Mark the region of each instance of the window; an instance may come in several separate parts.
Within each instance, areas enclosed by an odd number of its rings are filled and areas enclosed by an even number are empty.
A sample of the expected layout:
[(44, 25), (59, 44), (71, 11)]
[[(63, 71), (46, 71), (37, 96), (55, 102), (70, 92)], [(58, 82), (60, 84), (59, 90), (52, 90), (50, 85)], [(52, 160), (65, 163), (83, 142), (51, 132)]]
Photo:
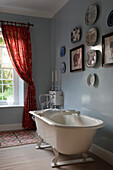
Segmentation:
[(23, 80), (19, 77), (14, 68), (10, 60), (7, 50), (2, 34), (1, 30), (0, 32), (0, 105), (23, 105), (24, 101), (24, 85)]

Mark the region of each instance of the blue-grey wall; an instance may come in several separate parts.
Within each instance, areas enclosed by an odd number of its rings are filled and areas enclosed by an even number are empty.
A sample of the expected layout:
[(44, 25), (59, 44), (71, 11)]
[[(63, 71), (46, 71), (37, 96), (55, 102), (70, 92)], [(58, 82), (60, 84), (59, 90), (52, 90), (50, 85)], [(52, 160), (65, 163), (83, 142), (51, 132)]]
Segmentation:
[[(52, 20), (51, 24), (54, 30), (54, 34), (52, 31), (53, 36), (53, 40), (52, 49), (54, 49), (53, 54), (56, 58), (56, 67), (59, 71), (61, 62), (66, 61), (66, 73), (62, 74), (59, 72), (59, 81), (61, 85), (59, 88), (62, 88), (64, 95), (64, 108), (71, 109), (80, 110), (82, 115), (84, 114), (99, 118), (105, 121), (106, 125), (103, 129), (98, 130), (93, 142), (98, 145), (112, 152), (113, 152), (113, 144), (112, 146), (113, 140), (113, 67), (106, 68), (102, 67), (102, 36), (108, 33), (113, 32), (113, 27), (107, 27), (107, 18), (109, 14), (113, 7), (113, 0), (109, 0), (105, 1), (101, 0), (70, 0), (63, 9), (60, 10)], [(84, 54), (85, 56), (90, 47), (87, 46), (85, 42), (85, 37), (88, 30), (93, 27), (96, 27), (98, 31), (98, 39), (96, 44), (93, 49), (97, 50), (98, 58), (96, 66), (93, 68), (87, 68), (85, 65), (85, 71), (81, 72), (76, 72), (70, 73), (70, 59), (69, 50), (79, 45), (84, 44), (85, 49)], [(96, 22), (91, 26), (85, 25), (85, 13), (87, 9), (91, 4), (98, 4), (98, 17)], [(73, 45), (71, 42), (70, 37), (71, 31), (75, 27), (81, 27), (81, 40)], [(87, 84), (87, 78), (90, 73), (94, 73), (97, 75), (97, 79), (96, 83), (94, 87), (89, 87)], [(60, 46), (66, 46), (66, 54), (64, 57), (60, 57)]]
[[(33, 74), (33, 78), (36, 89), (37, 98), (37, 102), (38, 110), (40, 107), (38, 99), (38, 98), (41, 93), (46, 93), (50, 89), (50, 85), (51, 65), (51, 41), (51, 20), (42, 18), (33, 17), (18, 15), (2, 13), (0, 13), (0, 18), (1, 20), (5, 20), (28, 23), (29, 22), (35, 25), (32, 27), (30, 27), (31, 34), (32, 50), (32, 60), (33, 70), (32, 68)], [(18, 106), (20, 107), (2, 108), (0, 106), (0, 125), (9, 124), (13, 124), (22, 123), (23, 107)]]
[[(61, 88), (64, 93), (64, 107), (67, 109), (73, 109), (80, 110), (82, 114), (84, 114), (99, 118), (105, 121), (106, 124), (104, 128), (99, 130), (98, 131), (94, 139), (94, 143), (112, 152), (113, 152), (113, 147), (112, 143), (113, 135), (113, 108), (112, 110), (113, 102), (112, 98), (113, 96), (113, 92), (112, 88), (113, 80), (113, 67), (103, 68), (102, 65), (102, 57), (101, 52), (102, 36), (108, 33), (113, 31), (113, 27), (107, 27), (107, 18), (109, 13), (112, 9), (113, 5), (113, 0), (102, 1), (104, 0), (70, 0), (57, 14), (52, 20), (34, 17), (29, 17), (18, 15), (0, 13), (0, 18), (4, 20), (10, 20), (20, 22), (29, 22), (35, 25), (31, 29), (32, 50), (33, 66), (33, 77), (36, 88), (37, 98), (37, 104), (39, 109), (38, 96), (42, 93), (48, 92), (50, 88), (51, 70), (55, 69), (55, 66), (59, 70), (61, 62), (64, 61), (66, 62), (66, 73), (62, 74), (61, 75), (59, 71), (59, 90)], [(98, 60), (96, 66), (93, 68), (89, 68), (85, 67), (85, 71), (79, 72), (70, 73), (70, 61), (69, 50), (81, 44), (85, 44), (84, 56), (91, 47), (86, 46), (85, 41), (85, 37), (88, 30), (93, 27), (96, 27), (98, 30), (98, 40), (94, 49), (98, 49)], [(23, 108), (18, 107), (16, 108), (0, 108), (0, 125), (6, 124), (21, 123), (22, 119), (22, 114)], [(94, 25), (88, 27), (85, 23), (85, 12), (89, 5), (94, 3), (98, 5), (98, 16), (97, 20)], [(71, 30), (75, 27), (80, 27), (82, 32), (80, 43), (72, 44), (70, 40), (70, 36)], [(97, 81), (95, 87), (89, 87), (87, 84), (87, 75), (94, 72), (97, 76)], [(61, 58), (59, 52), (62, 45), (66, 45), (66, 55)]]

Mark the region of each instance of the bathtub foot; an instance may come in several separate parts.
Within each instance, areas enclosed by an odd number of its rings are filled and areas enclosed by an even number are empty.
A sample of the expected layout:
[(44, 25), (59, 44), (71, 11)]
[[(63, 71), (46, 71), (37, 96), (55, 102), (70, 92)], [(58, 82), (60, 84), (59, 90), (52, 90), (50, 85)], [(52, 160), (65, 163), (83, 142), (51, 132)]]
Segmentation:
[(90, 158), (88, 158), (86, 153), (83, 153), (82, 156), (84, 158), (74, 160), (70, 160), (58, 162), (59, 154), (58, 152), (54, 147), (53, 150), (55, 154), (55, 158), (53, 159), (51, 164), (52, 168), (64, 166), (68, 165), (77, 164), (86, 163), (95, 161), (93, 159), (89, 157)]
[(39, 139), (37, 144), (36, 149), (39, 149), (41, 146), (41, 142), (42, 144), (43, 140), (38, 134), (38, 139)]
[(86, 153), (83, 153), (82, 156), (84, 161), (86, 161), (86, 160), (88, 156)]
[(39, 140), (36, 147), (36, 149), (42, 149), (52, 147), (48, 144), (41, 145), (43, 141), (43, 140), (39, 135), (38, 138)]
[(59, 152), (54, 148), (53, 147), (53, 151), (55, 155), (55, 159), (54, 157), (51, 164), (52, 167), (56, 167), (57, 166), (57, 162), (59, 157)]

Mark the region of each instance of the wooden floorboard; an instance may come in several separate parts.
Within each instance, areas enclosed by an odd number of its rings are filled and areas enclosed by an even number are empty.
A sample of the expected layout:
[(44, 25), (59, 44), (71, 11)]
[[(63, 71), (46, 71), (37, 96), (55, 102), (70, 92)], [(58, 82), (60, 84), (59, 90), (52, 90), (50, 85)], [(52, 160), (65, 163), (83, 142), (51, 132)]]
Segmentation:
[[(53, 170), (51, 169), (55, 170), (59, 169), (60, 170), (113, 170), (113, 166), (110, 165), (106, 162), (94, 155), (95, 154), (87, 153), (96, 161), (89, 163), (64, 166), (57, 168), (52, 168), (50, 165), (52, 158), (53, 160), (54, 154), (51, 148), (46, 149), (42, 149), (36, 150), (35, 148), (36, 144), (31, 144), (29, 145), (19, 146), (15, 147), (3, 148), (0, 149), (0, 170)], [(59, 161), (61, 161), (78, 158), (81, 156), (79, 155), (74, 155), (70, 156), (60, 155)]]

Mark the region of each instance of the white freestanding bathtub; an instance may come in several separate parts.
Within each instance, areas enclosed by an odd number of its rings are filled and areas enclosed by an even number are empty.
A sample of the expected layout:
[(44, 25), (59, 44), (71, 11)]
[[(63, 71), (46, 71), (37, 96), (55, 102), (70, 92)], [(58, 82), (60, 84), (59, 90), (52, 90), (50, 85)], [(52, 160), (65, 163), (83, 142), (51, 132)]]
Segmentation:
[[(67, 154), (67, 155), (74, 154), (82, 154), (88, 151), (90, 147), (95, 134), (97, 129), (100, 128), (102, 128), (104, 126), (104, 122), (101, 120), (87, 116), (85, 116), (78, 113), (80, 112), (73, 111), (53, 109), (47, 109), (43, 110), (35, 111), (30, 111), (31, 114), (35, 116), (35, 120), (38, 132), (39, 136), (40, 134), (41, 139), (43, 139), (52, 146), (54, 152), (57, 158), (55, 159), (57, 160), (52, 162), (56, 165), (58, 157), (58, 153)], [(85, 159), (85, 154), (84, 157)]]

